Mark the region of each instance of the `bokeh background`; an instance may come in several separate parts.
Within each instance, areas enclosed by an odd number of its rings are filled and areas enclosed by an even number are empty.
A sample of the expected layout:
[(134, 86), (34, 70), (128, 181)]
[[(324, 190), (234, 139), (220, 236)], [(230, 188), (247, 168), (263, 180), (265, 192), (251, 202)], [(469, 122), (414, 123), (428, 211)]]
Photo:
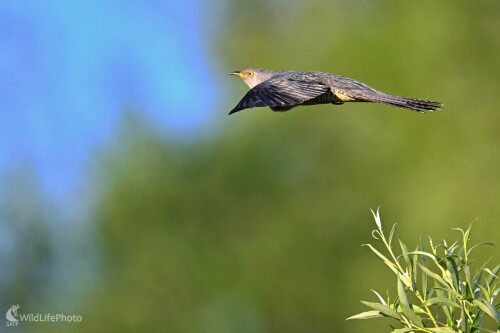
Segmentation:
[[(0, 15), (0, 311), (20, 303), (20, 313), (62, 313), (83, 315), (83, 323), (34, 323), (4, 330), (23, 332), (219, 332), (390, 332), (389, 321), (345, 322), (346, 317), (365, 310), (359, 300), (375, 300), (369, 289), (394, 291), (395, 279), (363, 244), (370, 241), (374, 224), (369, 209), (380, 207), (386, 228), (398, 222), (398, 234), (412, 248), (424, 237), (458, 239), (453, 227), (467, 227), (474, 219), (473, 240), (500, 242), (500, 109), (498, 104), (500, 81), (500, 1), (461, 1), (333, 0), (175, 1), (1, 1)], [(347, 75), (387, 92), (444, 102), (444, 111), (425, 115), (381, 105), (354, 104), (300, 108), (279, 115), (261, 107), (226, 116), (248, 89), (228, 72), (248, 67), (324, 71)], [(498, 247), (478, 251), (479, 257), (498, 256)]]

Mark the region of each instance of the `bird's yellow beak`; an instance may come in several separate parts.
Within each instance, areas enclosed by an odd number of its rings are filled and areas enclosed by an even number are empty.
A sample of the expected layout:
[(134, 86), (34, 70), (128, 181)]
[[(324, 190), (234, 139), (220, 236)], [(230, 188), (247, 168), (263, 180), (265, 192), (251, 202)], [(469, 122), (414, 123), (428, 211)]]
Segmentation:
[(230, 75), (234, 75), (240, 77), (240, 78), (244, 76), (243, 75), (241, 71), (234, 71), (230, 73)]

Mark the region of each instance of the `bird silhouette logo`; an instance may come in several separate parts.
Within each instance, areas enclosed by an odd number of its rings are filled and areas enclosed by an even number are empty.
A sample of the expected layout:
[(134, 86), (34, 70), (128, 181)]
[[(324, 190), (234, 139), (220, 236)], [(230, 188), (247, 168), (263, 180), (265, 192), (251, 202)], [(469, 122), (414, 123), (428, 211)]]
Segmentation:
[(17, 323), (19, 321), (17, 317), (18, 317), (18, 315), (17, 311), (20, 307), (19, 303), (15, 305), (11, 306), (9, 309), (6, 313), (6, 319), (11, 322), (15, 322)]

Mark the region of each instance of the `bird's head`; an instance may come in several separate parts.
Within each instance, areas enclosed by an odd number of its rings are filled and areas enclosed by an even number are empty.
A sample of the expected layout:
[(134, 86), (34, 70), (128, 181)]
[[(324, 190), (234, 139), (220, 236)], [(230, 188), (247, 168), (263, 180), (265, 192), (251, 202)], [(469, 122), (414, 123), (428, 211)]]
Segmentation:
[(270, 78), (275, 75), (276, 72), (274, 71), (258, 68), (250, 68), (242, 71), (234, 71), (229, 74), (234, 75), (240, 77), (244, 82), (246, 84), (251, 88)]

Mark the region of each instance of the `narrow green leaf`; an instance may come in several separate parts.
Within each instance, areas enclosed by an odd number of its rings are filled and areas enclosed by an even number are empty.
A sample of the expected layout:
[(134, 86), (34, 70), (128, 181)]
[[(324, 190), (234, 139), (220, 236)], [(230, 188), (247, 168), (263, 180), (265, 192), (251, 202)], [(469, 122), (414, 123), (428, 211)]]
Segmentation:
[[(493, 270), (491, 270), (486, 267), (493, 257), (490, 257), (476, 272), (474, 276), (474, 279), (476, 279), (476, 283), (473, 288), (475, 288), (480, 285), (481, 285), (481, 281), (484, 273), (486, 272), (487, 276), (484, 278), (486, 281), (485, 285), (487, 286), (489, 290), (493, 288), (495, 284), (492, 283), (496, 280), (497, 280), (500, 272), (500, 265), (496, 266)], [(491, 275), (488, 271), (489, 271), (495, 275)]]
[(428, 236), (429, 240), (430, 246), (434, 255), (436, 255), (437, 251), (436, 250), (437, 247), (434, 247), (432, 238)]
[(483, 299), (480, 300), (482, 301), (475, 300), (473, 301), (474, 305), (478, 306), (480, 309), (491, 317), (498, 323), (500, 324), (500, 314), (498, 310), (490, 303), (487, 301)]
[[(460, 324), (460, 328), (462, 332), (468, 332), (468, 317), (466, 314), (465, 310), (465, 306), (462, 306), (460, 310), (460, 320), (459, 318)], [(478, 330), (471, 329), (475, 326), (474, 320), (472, 323), (470, 332), (473, 333), (478, 333)], [(476, 315), (475, 319), (479, 320), (480, 317)], [(468, 307), (468, 311), (469, 309), (471, 307)]]
[(443, 278), (448, 284), (451, 288), (455, 290), (454, 284), (453, 281), (453, 276), (450, 270), (446, 269), (443, 274)]
[(383, 260), (385, 261), (389, 261), (389, 259), (377, 250), (370, 244), (362, 244), (362, 246), (366, 246), (370, 248), (373, 252)]
[[(471, 297), (474, 293), (472, 287), (472, 279), (470, 269), (468, 265), (466, 264), (462, 267), (463, 273), (464, 271), (465, 278), (467, 285), (468, 289), (468, 293), (469, 293)], [(465, 296), (468, 294), (466, 293), (463, 295)]]
[[(410, 258), (411, 266), (412, 278), (412, 282), (413, 286), (412, 287), (412, 291), (418, 290), (417, 289), (418, 272), (418, 268), (417, 264), (419, 260), (418, 256), (411, 256)], [(418, 247), (414, 250), (417, 251), (418, 251)]]
[(364, 244), (361, 246), (366, 246), (370, 248), (373, 252), (383, 260), (385, 264), (391, 268), (391, 270), (397, 274), (400, 271), (396, 268), (398, 267), (393, 263), (386, 257), (372, 246), (371, 244)]
[[(435, 290), (437, 297), (442, 298), (448, 298), (448, 292), (447, 294), (448, 289), (444, 288), (435, 288), (432, 290)], [(441, 308), (446, 317), (447, 321), (447, 322), (450, 326), (453, 322), (453, 317), (451, 313), (450, 312), (448, 307), (443, 307)]]
[(445, 255), (449, 256), (453, 255), (453, 253), (459, 246), (458, 247), (456, 240), (454, 243), (446, 248)]
[(408, 250), (405, 244), (399, 239), (399, 242), (401, 249), (404, 260), (407, 266), (410, 271), (410, 275), (411, 274), (411, 270), (412, 268), (410, 262), (410, 260), (408, 256)]
[(379, 209), (378, 207), (375, 213), (372, 209), (370, 209), (374, 218), (376, 224), (379, 230), (382, 230), (381, 220), (380, 218)]
[(482, 285), (478, 285), (478, 288), (481, 290), (482, 294), (483, 297), (488, 300), (491, 298), (490, 292)]
[(491, 270), (487, 268), (483, 268), (482, 270), (486, 272), (491, 276), (498, 279), (498, 276), (491, 271)]
[(382, 304), (387, 305), (386, 301), (383, 298), (378, 292), (372, 289), (371, 289), (374, 294), (375, 292), (375, 294), (379, 299)]
[(382, 315), (380, 311), (373, 310), (371, 311), (363, 312), (356, 315), (354, 315), (346, 319), (346, 320), (361, 319), (361, 320), (365, 319), (369, 319), (376, 318), (384, 317), (386, 316)]
[(458, 333), (453, 328), (449, 327), (438, 327), (436, 328), (428, 328), (426, 329), (432, 332), (439, 333)]
[(497, 280), (497, 279), (495, 276), (500, 276), (500, 265), (499, 265), (491, 270), (496, 275), (494, 276), (490, 276), (488, 279), (488, 287), (491, 288), (495, 288), (496, 284), (496, 282), (494, 285), (493, 281)]
[(488, 280), (488, 285), (491, 286), (491, 285), (495, 279), (499, 276), (500, 270), (500, 265), (497, 265), (492, 271), (494, 274), (494, 276), (490, 276), (490, 278)]
[(396, 275), (400, 273), (399, 269), (391, 262), (385, 261), (384, 262)]
[(458, 284), (460, 280), (458, 268), (456, 263), (453, 257), (449, 256), (445, 258), (448, 260), (448, 271), (449, 271), (452, 278), (453, 285), (455, 286), (455, 290), (459, 290), (459, 286)]
[(415, 328), (400, 328), (398, 329), (394, 329), (394, 330), (390, 332), (393, 333), (401, 333), (414, 332), (415, 330)]
[(403, 304), (400, 304), (402, 310), (404, 315), (408, 319), (414, 324), (420, 326), (418, 327), (423, 327), (422, 319), (408, 306)]
[(479, 243), (473, 246), (469, 249), (467, 254), (470, 255), (471, 252), (476, 248), (483, 245), (491, 246), (495, 246), (495, 244), (490, 242), (482, 242), (480, 243)]
[(417, 314), (421, 314), (428, 315), (426, 311), (421, 307), (415, 304), (412, 304), (412, 308)]
[(411, 290), (412, 286), (412, 283), (409, 276), (400, 274), (399, 275), (398, 273), (399, 277), (406, 287), (410, 288)]
[(495, 256), (492, 256), (488, 258), (485, 263), (484, 262), (482, 266), (481, 266), (479, 270), (483, 270), (482, 269), (487, 267), (489, 263), (494, 257)]
[(383, 304), (371, 302), (362, 301), (363, 304), (388, 316), (396, 319), (400, 321), (401, 317), (395, 310), (388, 306)]
[[(426, 252), (420, 251), (412, 251), (414, 252), (409, 252), (409, 254), (415, 255), (415, 254), (424, 256), (425, 257), (431, 258), (436, 265), (440, 270), (443, 275), (445, 275), (445, 269), (441, 266), (440, 261), (443, 259), (440, 259), (434, 255)], [(434, 252), (435, 253), (436, 253), (435, 249)]]
[(393, 224), (393, 225), (390, 232), (388, 239), (389, 246), (391, 246), (394, 233), (395, 232), (396, 224)]
[(446, 297), (446, 298), (450, 298), (447, 295), (448, 293), (449, 294), (453, 295), (456, 299), (461, 300), (465, 298), (457, 292), (448, 288), (444, 288), (436, 286), (436, 287), (431, 288), (433, 289), (441, 291), (441, 295), (446, 295)]
[(468, 242), (470, 237), (470, 233), (472, 228), (473, 222), (469, 225), (469, 226), (465, 232), (464, 237), (464, 248), (465, 246)]
[(401, 304), (406, 306), (409, 307), (409, 304), (408, 299), (406, 293), (404, 289), (403, 283), (401, 279), (401, 275), (398, 275), (398, 280), (397, 287), (399, 299)]
[(500, 287), (497, 287), (491, 294), (491, 298), (492, 302), (494, 302), (496, 298), (496, 297), (500, 292)]
[(415, 324), (421, 327), (423, 326), (422, 320), (421, 319), (410, 307), (410, 305), (405, 291), (404, 288), (403, 282), (401, 278), (403, 276), (399, 275), (398, 276), (398, 282), (397, 286), (400, 305), (402, 310), (403, 310), (403, 313), (406, 317), (408, 319)]
[(438, 282), (444, 286), (448, 287), (449, 285), (442, 277), (435, 273), (431, 271), (427, 268), (419, 263), (419, 265), (423, 272), (427, 274), (428, 276), (432, 278), (437, 282)]
[[(481, 328), (481, 333), (483, 332), (488, 333), (499, 333), (500, 331), (500, 325), (495, 331), (484, 328)], [(477, 330), (475, 331), (471, 331), (471, 333), (478, 333), (479, 331)]]
[(427, 294), (427, 276), (422, 270), (422, 286), (423, 298), (424, 300), (427, 299), (428, 295)]
[(422, 251), (411, 251), (413, 252), (408, 252), (408, 254), (415, 255), (422, 255), (431, 258), (437, 265), (438, 263), (437, 259), (436, 261), (436, 256), (430, 253)]
[(481, 285), (481, 283), (483, 272), (481, 269), (479, 272), (478, 270), (477, 278), (474, 286), (472, 286), (470, 287), (474, 289), (473, 293), (473, 297), (475, 298), (479, 298), (479, 290), (477, 288), (478, 285)]
[[(427, 276), (422, 270), (422, 289), (424, 301), (428, 296), (427, 293), (427, 287), (428, 289), (427, 282)], [(423, 264), (426, 268), (427, 266), (427, 259), (424, 255), (422, 258), (422, 266)], [(425, 249), (422, 240), (419, 242), (421, 243), (420, 247), (423, 253)], [(419, 260), (415, 260), (416, 264), (418, 261)]]
[(439, 305), (444, 306), (451, 306), (459, 308), (460, 306), (459, 304), (452, 300), (444, 297), (433, 297), (435, 298), (431, 298), (422, 303), (422, 306), (424, 306)]

